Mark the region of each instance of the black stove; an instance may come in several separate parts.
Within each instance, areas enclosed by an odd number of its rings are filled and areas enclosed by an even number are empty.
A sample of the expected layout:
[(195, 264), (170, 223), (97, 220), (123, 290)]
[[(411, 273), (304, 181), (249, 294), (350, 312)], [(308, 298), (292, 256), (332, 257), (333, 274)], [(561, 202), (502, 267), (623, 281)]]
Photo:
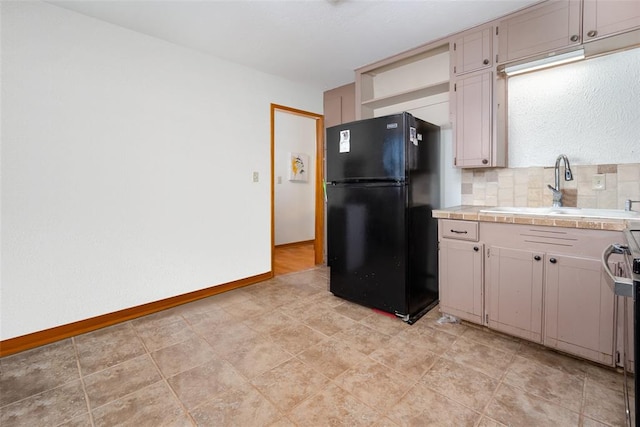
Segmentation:
[[(633, 346), (634, 350), (634, 380), (629, 382), (625, 389), (625, 394), (627, 402), (627, 417), (628, 425), (633, 426), (640, 427), (640, 417), (636, 416), (640, 413), (640, 378), (640, 326), (639, 322), (640, 308), (640, 222), (630, 222), (624, 233), (627, 248), (624, 252), (624, 256), (631, 278), (631, 294), (630, 296), (633, 300), (633, 334), (634, 342)], [(633, 395), (631, 395), (631, 388), (633, 387)], [(634, 400), (631, 396), (635, 396)]]
[(624, 232), (627, 245), (629, 249), (630, 257), (630, 263), (631, 269), (633, 276), (633, 280), (637, 282), (640, 281), (640, 222), (632, 222)]
[[(618, 310), (622, 309), (623, 319), (623, 347), (622, 362), (624, 374), (624, 395), (627, 426), (640, 427), (640, 417), (635, 416), (640, 413), (640, 325), (639, 321), (640, 313), (640, 222), (634, 221), (628, 223), (624, 232), (625, 244), (616, 243), (611, 245), (603, 252), (602, 259), (603, 268), (606, 274), (607, 281), (616, 296), (616, 306)], [(623, 255), (623, 265), (620, 272), (621, 276), (615, 276), (612, 272), (609, 265), (609, 257), (613, 254)], [(630, 349), (633, 349), (633, 371), (635, 375), (631, 378), (630, 372), (631, 354)], [(632, 322), (627, 322), (628, 314), (631, 314)], [(633, 337), (633, 345), (628, 341)], [(618, 306), (620, 301), (623, 307)], [(629, 327), (633, 328), (630, 332)]]

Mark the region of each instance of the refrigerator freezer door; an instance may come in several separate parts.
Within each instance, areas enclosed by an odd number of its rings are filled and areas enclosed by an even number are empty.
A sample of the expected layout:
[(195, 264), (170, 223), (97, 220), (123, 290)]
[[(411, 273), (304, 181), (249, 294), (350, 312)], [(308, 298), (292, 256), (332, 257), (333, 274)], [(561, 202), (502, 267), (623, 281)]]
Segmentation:
[(333, 182), (368, 180), (394, 180), (401, 181), (406, 178), (405, 163), (405, 142), (409, 136), (406, 129), (407, 114), (399, 114), (354, 122), (327, 128), (327, 134), (326, 146), (327, 182)]
[(407, 314), (406, 273), (405, 267), (407, 259), (405, 204), (408, 190), (404, 184), (389, 184), (371, 185), (364, 184), (334, 185), (327, 186), (328, 205), (327, 214), (328, 228), (332, 231), (328, 236), (328, 263), (330, 267), (330, 291), (337, 296), (371, 307), (394, 313)]

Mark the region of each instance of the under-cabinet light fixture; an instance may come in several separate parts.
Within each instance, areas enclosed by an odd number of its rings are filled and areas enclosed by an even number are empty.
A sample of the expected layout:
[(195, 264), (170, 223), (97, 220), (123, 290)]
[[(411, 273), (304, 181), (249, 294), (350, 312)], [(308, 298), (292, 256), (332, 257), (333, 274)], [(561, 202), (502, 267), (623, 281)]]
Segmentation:
[(547, 57), (542, 59), (515, 65), (505, 67), (504, 72), (509, 76), (515, 75), (535, 70), (546, 68), (557, 65), (576, 61), (584, 59), (584, 49), (577, 50)]

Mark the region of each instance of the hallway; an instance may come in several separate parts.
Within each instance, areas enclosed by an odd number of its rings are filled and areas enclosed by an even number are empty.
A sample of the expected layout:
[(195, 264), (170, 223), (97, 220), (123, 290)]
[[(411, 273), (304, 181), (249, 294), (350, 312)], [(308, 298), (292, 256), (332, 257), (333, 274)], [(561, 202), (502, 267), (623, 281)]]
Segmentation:
[(314, 260), (314, 242), (310, 241), (297, 243), (277, 246), (276, 245), (274, 255), (274, 276), (306, 270), (315, 267)]

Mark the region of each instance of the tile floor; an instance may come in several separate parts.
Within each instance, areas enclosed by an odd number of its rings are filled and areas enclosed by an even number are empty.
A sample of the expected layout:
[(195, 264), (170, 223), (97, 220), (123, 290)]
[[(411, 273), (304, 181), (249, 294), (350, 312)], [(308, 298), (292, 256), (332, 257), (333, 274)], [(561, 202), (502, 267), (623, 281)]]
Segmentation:
[(439, 312), (432, 311), (412, 326), (332, 296), (327, 290), (327, 268), (318, 268), (288, 275), (42, 347), (0, 359), (0, 426), (23, 426), (340, 426), (620, 426), (624, 424), (620, 373), (568, 357), (528, 343), (467, 324), (437, 324)]

